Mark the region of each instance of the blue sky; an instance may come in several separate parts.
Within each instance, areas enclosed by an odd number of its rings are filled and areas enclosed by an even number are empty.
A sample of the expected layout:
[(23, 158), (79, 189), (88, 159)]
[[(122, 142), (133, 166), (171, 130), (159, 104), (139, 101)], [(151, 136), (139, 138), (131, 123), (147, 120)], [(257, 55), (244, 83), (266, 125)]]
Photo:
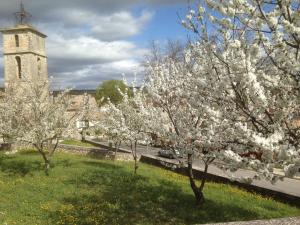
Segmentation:
[(149, 10), (154, 13), (153, 17), (149, 24), (145, 27), (143, 32), (139, 35), (130, 38), (129, 40), (133, 41), (144, 47), (148, 47), (149, 42), (153, 40), (163, 42), (168, 39), (174, 39), (185, 40), (187, 35), (187, 31), (180, 23), (177, 13), (183, 17), (187, 9), (187, 4), (171, 4), (169, 5), (165, 5), (153, 7), (149, 7), (145, 6), (141, 7), (137, 7), (134, 11), (139, 12), (144, 9)]
[[(25, 7), (33, 16), (32, 25), (48, 36), (46, 43), (48, 58), (48, 75), (53, 77), (52, 87), (55, 89), (69, 87), (76, 89), (95, 89), (103, 80), (114, 79), (121, 79), (123, 72), (130, 82), (136, 73), (139, 80), (143, 79), (143, 69), (140, 64), (148, 52), (149, 43), (153, 40), (163, 45), (168, 39), (185, 40), (188, 33), (179, 23), (177, 12), (184, 18), (188, 7), (186, 0), (86, 0), (23, 0)], [(14, 25), (12, 13), (18, 11), (19, 0), (12, 0), (8, 1), (0, 1), (0, 27), (9, 27)], [(0, 85), (3, 86), (3, 58), (1, 45), (0, 50)]]

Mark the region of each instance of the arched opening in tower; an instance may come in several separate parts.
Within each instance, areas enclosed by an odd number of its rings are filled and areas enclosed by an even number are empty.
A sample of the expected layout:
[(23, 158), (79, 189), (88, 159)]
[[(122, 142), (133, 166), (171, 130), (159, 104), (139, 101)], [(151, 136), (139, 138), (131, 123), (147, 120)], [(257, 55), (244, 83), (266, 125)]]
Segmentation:
[(17, 71), (17, 75), (20, 80), (22, 77), (22, 71), (21, 62), (21, 58), (18, 56), (16, 56)]

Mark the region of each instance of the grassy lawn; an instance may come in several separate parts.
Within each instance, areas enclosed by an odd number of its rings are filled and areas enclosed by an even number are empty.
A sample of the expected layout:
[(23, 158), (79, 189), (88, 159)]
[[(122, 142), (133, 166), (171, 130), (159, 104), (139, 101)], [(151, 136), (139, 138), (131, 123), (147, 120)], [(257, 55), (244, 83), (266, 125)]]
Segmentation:
[(42, 162), (40, 156), (33, 152), (23, 152), (16, 155), (9, 155), (0, 154), (0, 224), (34, 225), (39, 224), (44, 225), (48, 224), (83, 225), (145, 224), (149, 225), (172, 224), (189, 224), (228, 221), (259, 219), (300, 215), (300, 209), (252, 194), (225, 184), (208, 183), (205, 189), (205, 193), (207, 200), (203, 208), (195, 208), (194, 199), (186, 177), (148, 165), (142, 164), (139, 170), (139, 176), (133, 177), (133, 164), (124, 162), (102, 161), (80, 156), (63, 154), (57, 154), (54, 160), (54, 166), (47, 177), (42, 170)]
[(72, 145), (86, 147), (96, 147), (95, 145), (85, 142), (84, 142), (77, 140), (65, 140), (61, 142), (61, 144)]

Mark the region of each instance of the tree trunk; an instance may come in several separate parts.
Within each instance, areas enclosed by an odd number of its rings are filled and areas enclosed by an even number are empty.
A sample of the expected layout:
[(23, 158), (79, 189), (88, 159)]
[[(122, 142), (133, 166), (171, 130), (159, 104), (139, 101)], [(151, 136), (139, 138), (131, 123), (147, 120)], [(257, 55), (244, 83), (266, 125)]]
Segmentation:
[(50, 160), (47, 156), (46, 153), (45, 153), (42, 151), (40, 151), (44, 160), (45, 173), (48, 177), (49, 173), (50, 165)]
[[(200, 187), (196, 187), (198, 186), (196, 185), (193, 173), (192, 164), (192, 154), (188, 154), (188, 174), (190, 182), (191, 187), (195, 196), (196, 204), (198, 206), (202, 205), (205, 201), (204, 195), (203, 194), (203, 190), (206, 178), (206, 176), (203, 177)], [(205, 176), (207, 172), (207, 163), (205, 167), (206, 168), (204, 172), (205, 172)]]
[(131, 149), (134, 160), (134, 175), (137, 175), (138, 166), (137, 157), (137, 151), (136, 153), (137, 146), (137, 142), (136, 140), (133, 147), (132, 141), (131, 144)]
[(85, 129), (83, 127), (82, 134), (82, 140), (80, 141), (85, 142), (86, 140)]
[(58, 145), (59, 141), (58, 137), (55, 141), (55, 144), (52, 143), (52, 139), (51, 142), (51, 144), (49, 150), (49, 157), (52, 157)]
[(121, 143), (121, 141), (119, 141), (115, 143), (115, 147), (114, 156), (113, 160), (116, 160), (118, 150), (119, 150)]
[(134, 165), (134, 174), (137, 175), (138, 166), (137, 161), (137, 156), (135, 156), (134, 159), (135, 164)]
[(49, 173), (50, 165), (50, 159), (47, 155), (43, 150), (43, 144), (41, 144), (40, 148), (37, 144), (36, 147), (41, 155), (42, 155), (44, 161), (44, 165), (45, 173), (48, 177)]
[(50, 162), (50, 160), (48, 159), (46, 160), (45, 161), (45, 173), (48, 177), (49, 176)]
[(48, 177), (49, 173), (50, 165), (50, 160), (47, 156), (43, 151), (40, 151), (44, 160), (44, 163), (45, 173)]

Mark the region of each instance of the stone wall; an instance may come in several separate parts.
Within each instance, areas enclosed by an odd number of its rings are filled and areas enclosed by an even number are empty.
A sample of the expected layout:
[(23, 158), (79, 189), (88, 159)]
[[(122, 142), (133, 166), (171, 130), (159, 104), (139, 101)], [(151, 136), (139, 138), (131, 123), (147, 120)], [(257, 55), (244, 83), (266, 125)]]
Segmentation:
[[(116, 159), (116, 160), (121, 161), (134, 161), (134, 159), (131, 153), (119, 152), (117, 152)], [(142, 156), (138, 156), (137, 159), (139, 161), (141, 157)]]
[(120, 161), (133, 161), (133, 157), (131, 154), (122, 152), (117, 152), (116, 157), (115, 156), (115, 152), (107, 149), (101, 148), (88, 147), (84, 147), (72, 145), (59, 144), (57, 150), (60, 151), (76, 154), (90, 156), (94, 158), (107, 159), (114, 159)]

